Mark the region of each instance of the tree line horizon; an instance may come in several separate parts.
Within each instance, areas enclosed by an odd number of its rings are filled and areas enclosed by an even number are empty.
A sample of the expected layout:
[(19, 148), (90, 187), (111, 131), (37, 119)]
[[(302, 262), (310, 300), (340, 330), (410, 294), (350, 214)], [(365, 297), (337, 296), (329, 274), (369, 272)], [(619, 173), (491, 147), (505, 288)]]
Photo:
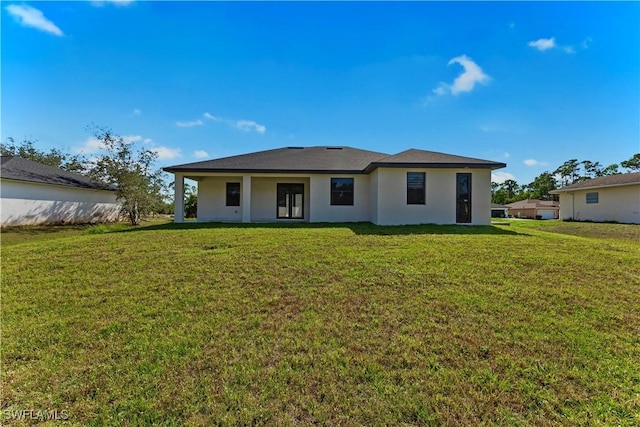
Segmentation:
[[(118, 190), (118, 198), (123, 204), (123, 214), (128, 217), (132, 224), (137, 224), (140, 218), (152, 213), (173, 213), (173, 204), (169, 199), (168, 191), (173, 186), (164, 182), (161, 169), (154, 167), (158, 154), (144, 147), (137, 148), (135, 141), (129, 141), (116, 134), (108, 128), (94, 125), (87, 128), (103, 145), (104, 153), (90, 159), (81, 154), (73, 154), (58, 148), (52, 148), (48, 151), (37, 149), (36, 141), (25, 137), (21, 143), (17, 143), (13, 137), (8, 137), (6, 143), (0, 142), (0, 151), (3, 156), (16, 156), (47, 165), (82, 174), (115, 186)], [(640, 152), (628, 159), (605, 167), (597, 161), (571, 159), (566, 161), (552, 172), (546, 171), (537, 176), (531, 183), (522, 185), (513, 179), (491, 183), (491, 202), (502, 205), (528, 199), (557, 200), (557, 195), (549, 194), (553, 190), (582, 181), (604, 176), (640, 171)], [(186, 217), (195, 217), (197, 206), (197, 195), (194, 188), (185, 183)]]
[[(492, 181), (491, 185), (492, 191), (492, 203), (503, 205), (527, 199), (558, 200), (557, 195), (550, 194), (550, 191), (569, 185), (599, 177), (640, 171), (640, 153), (636, 153), (629, 159), (604, 167), (597, 161), (571, 159), (566, 161), (552, 172), (546, 171), (539, 175), (529, 184), (520, 185), (516, 180), (510, 179), (497, 183)], [(620, 171), (621, 167), (628, 171)]]

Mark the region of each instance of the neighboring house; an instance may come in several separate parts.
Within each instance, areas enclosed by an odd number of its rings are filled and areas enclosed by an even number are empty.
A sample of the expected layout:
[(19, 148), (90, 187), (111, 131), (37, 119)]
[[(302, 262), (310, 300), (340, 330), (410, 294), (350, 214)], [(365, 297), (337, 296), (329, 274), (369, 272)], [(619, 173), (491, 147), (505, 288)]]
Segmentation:
[(560, 218), (570, 220), (603, 222), (610, 221), (640, 224), (640, 172), (622, 174), (599, 177), (560, 188), (550, 193), (559, 194), (560, 200)]
[(81, 175), (13, 156), (2, 156), (0, 166), (0, 226), (7, 226), (64, 223), (88, 223), (113, 221), (119, 218), (120, 205), (116, 200), (116, 192), (114, 188)]
[(505, 206), (500, 204), (492, 203), (491, 206), (491, 217), (494, 218), (507, 218), (508, 216), (508, 207)]
[(509, 216), (516, 218), (543, 219), (559, 219), (559, 202), (555, 201), (545, 201), (537, 199), (528, 199), (504, 205), (508, 208)]
[(164, 170), (175, 174), (175, 222), (184, 221), (184, 198), (182, 192), (185, 177), (198, 182), (198, 221), (249, 222), (303, 221), (308, 222), (369, 222), (386, 225), (432, 223), (490, 225), (491, 171), (507, 165), (497, 162), (413, 149), (392, 155), (346, 147), (317, 146), (313, 147), (288, 147), (169, 167)]

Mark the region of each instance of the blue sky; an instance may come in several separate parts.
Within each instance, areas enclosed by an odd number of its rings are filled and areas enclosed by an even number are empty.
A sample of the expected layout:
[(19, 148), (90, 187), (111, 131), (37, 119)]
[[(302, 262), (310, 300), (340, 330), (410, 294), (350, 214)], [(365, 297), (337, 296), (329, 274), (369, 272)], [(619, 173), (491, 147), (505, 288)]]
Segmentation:
[(417, 148), (506, 162), (508, 167), (495, 172), (495, 179), (515, 178), (522, 185), (571, 158), (598, 161), (605, 165), (626, 160), (640, 150), (640, 2), (398, 2), (148, 2), (144, 1), (2, 2), (2, 138), (35, 139), (42, 148), (56, 147), (89, 155), (100, 149), (86, 129), (91, 123), (112, 128), (116, 133), (138, 141), (159, 152), (159, 166), (163, 166), (287, 146), (344, 145), (388, 153)]

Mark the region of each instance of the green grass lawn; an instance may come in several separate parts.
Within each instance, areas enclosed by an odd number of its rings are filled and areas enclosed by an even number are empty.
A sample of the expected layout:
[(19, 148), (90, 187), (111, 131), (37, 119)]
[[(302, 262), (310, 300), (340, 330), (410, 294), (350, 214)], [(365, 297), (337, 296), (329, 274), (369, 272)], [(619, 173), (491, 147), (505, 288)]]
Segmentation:
[(511, 221), (509, 226), (487, 227), (436, 226), (378, 227), (366, 224), (312, 225), (178, 225), (157, 223), (144, 227), (78, 227), (59, 232), (11, 230), (2, 232), (2, 421), (11, 424), (33, 424), (10, 419), (20, 411), (66, 411), (68, 425), (526, 425), (640, 425), (640, 226), (529, 221)]

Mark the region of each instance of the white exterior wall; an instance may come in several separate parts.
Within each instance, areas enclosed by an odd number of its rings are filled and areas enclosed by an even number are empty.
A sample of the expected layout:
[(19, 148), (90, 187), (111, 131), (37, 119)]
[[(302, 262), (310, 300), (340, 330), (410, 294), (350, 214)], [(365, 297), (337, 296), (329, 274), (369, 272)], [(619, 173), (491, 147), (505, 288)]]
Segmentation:
[(379, 199), (378, 195), (379, 189), (378, 168), (370, 173), (369, 183), (370, 191), (370, 200), (369, 221), (375, 224), (378, 224), (378, 220), (379, 204)]
[[(369, 181), (369, 175), (329, 174), (315, 174), (307, 176), (295, 174), (274, 177), (266, 174), (251, 174), (251, 221), (256, 222), (294, 221), (296, 220), (277, 218), (277, 183), (301, 183), (305, 185), (304, 202), (304, 218), (298, 221), (319, 222), (350, 222), (369, 221), (370, 196)], [(197, 215), (198, 221), (240, 222), (242, 219), (243, 205), (241, 196), (241, 206), (231, 207), (226, 206), (226, 182), (239, 182), (241, 186), (241, 194), (244, 194), (243, 175), (210, 175), (201, 177), (191, 177), (198, 180), (198, 210)], [(330, 205), (331, 191), (330, 184), (332, 178), (354, 178), (354, 206), (334, 206)]]
[[(560, 219), (572, 219), (582, 221), (594, 221), (598, 222), (611, 221), (640, 224), (640, 185), (625, 186), (583, 190), (578, 190), (571, 192), (563, 192), (559, 193), (560, 199)], [(598, 203), (586, 204), (586, 193), (598, 192)]]
[(224, 222), (240, 222), (242, 218), (242, 200), (239, 206), (226, 206), (226, 182), (240, 183), (241, 193), (242, 195), (242, 176), (228, 177), (217, 177), (211, 176), (198, 179), (198, 193), (197, 220), (205, 222), (217, 221)]
[(470, 172), (472, 173), (472, 225), (491, 225), (491, 169), (461, 169), (456, 171), (461, 173)]
[[(379, 168), (368, 174), (314, 174), (308, 175), (294, 174), (275, 176), (268, 174), (251, 174), (251, 208), (250, 218), (252, 222), (297, 221), (288, 219), (277, 219), (277, 183), (301, 183), (305, 184), (304, 205), (304, 222), (353, 222), (370, 221), (376, 224), (390, 225), (431, 223), (442, 224), (454, 224), (456, 219), (456, 172), (472, 173), (472, 225), (490, 225), (491, 200), (490, 169), (427, 169)], [(226, 182), (237, 182), (241, 183), (241, 194), (244, 194), (243, 175), (208, 174), (204, 176), (189, 176), (198, 181), (198, 221), (242, 222), (243, 203), (241, 195), (241, 207), (226, 207)], [(426, 172), (426, 205), (406, 205), (406, 175), (407, 171)], [(331, 178), (354, 178), (354, 206), (331, 206)]]
[[(251, 221), (260, 222), (274, 222), (283, 221), (287, 222), (296, 221), (309, 221), (310, 214), (309, 177), (294, 176), (264, 177), (257, 177), (254, 175), (252, 179), (252, 187), (251, 202), (252, 208), (251, 217)], [(304, 219), (277, 219), (277, 183), (290, 183), (295, 184), (300, 183), (304, 184), (303, 213)]]
[[(472, 173), (472, 220), (471, 225), (490, 225), (491, 200), (490, 169), (443, 169), (413, 168), (409, 169), (397, 168), (378, 168), (378, 217), (375, 223), (383, 225), (420, 224), (428, 223), (443, 224), (456, 224), (456, 173)], [(425, 172), (426, 199), (425, 205), (408, 205), (406, 199), (407, 187), (407, 172)]]
[[(370, 221), (370, 180), (368, 175), (358, 174), (353, 175), (345, 174), (317, 174), (310, 177), (311, 184), (310, 199), (311, 213), (310, 222), (355, 222)], [(348, 206), (331, 206), (331, 178), (354, 178), (354, 205)]]
[(116, 199), (116, 193), (112, 191), (87, 189), (57, 185), (42, 184), (2, 179), (0, 186), (0, 225), (7, 226), (66, 223), (89, 223), (117, 221), (120, 210), (120, 206)]

